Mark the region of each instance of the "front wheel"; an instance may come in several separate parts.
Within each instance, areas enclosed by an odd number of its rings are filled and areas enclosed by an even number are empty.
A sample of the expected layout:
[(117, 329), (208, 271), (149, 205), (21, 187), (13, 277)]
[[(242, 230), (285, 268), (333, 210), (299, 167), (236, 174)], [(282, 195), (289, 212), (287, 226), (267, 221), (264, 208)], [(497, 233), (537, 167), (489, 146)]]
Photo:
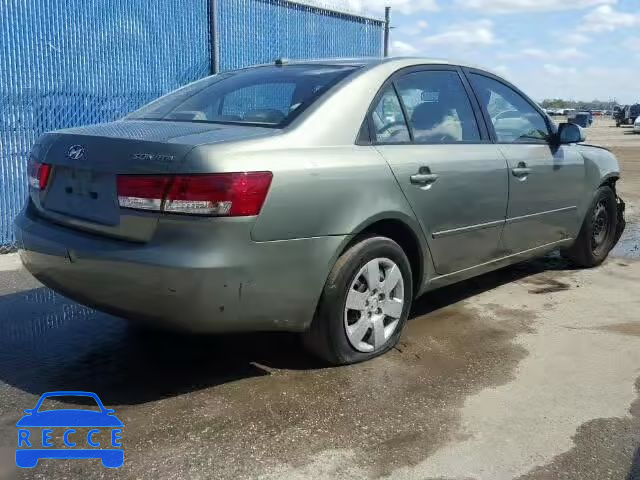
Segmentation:
[(332, 365), (343, 365), (361, 362), (383, 354), (395, 346), (407, 321), (413, 297), (412, 274), (409, 262), (402, 248), (396, 242), (384, 237), (368, 237), (355, 244), (342, 254), (329, 275), (310, 329), (303, 336), (305, 346), (314, 354)]
[(589, 268), (600, 265), (607, 257), (619, 237), (619, 227), (618, 211), (615, 192), (608, 186), (602, 186), (597, 191), (587, 213), (579, 234), (575, 242), (570, 248), (563, 252), (564, 256), (580, 267)]

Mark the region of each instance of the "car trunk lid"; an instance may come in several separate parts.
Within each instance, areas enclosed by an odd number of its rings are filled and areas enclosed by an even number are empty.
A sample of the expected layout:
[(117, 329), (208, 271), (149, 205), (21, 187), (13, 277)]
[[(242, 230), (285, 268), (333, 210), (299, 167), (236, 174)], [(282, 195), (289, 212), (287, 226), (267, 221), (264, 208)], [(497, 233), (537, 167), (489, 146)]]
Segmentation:
[(184, 170), (184, 161), (189, 153), (196, 145), (243, 140), (274, 133), (272, 129), (212, 124), (146, 121), (121, 121), (107, 124), (65, 130), (45, 135), (33, 155), (35, 161), (51, 165), (52, 169), (46, 189), (40, 191), (32, 189), (31, 198), (42, 215), (57, 223), (95, 233), (136, 241), (148, 241), (153, 234), (159, 217), (158, 213), (136, 211), (120, 208), (118, 201), (117, 175), (166, 175)]

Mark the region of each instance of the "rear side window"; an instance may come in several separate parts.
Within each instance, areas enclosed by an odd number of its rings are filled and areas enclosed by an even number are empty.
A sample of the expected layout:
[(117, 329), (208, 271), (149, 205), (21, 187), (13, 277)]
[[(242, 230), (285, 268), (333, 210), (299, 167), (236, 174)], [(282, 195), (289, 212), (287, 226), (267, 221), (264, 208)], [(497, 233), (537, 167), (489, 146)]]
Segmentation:
[(407, 127), (401, 105), (393, 87), (388, 87), (381, 97), (376, 107), (372, 113), (372, 122), (374, 133), (374, 137), (377, 143), (406, 143), (410, 141), (409, 131)]
[(453, 71), (424, 71), (405, 75), (395, 82), (397, 88), (407, 111), (410, 127), (413, 133), (415, 143), (428, 144), (444, 144), (480, 141), (480, 134), (470, 101), (463, 84), (457, 72)]
[(547, 143), (550, 134), (548, 126), (544, 118), (524, 97), (508, 86), (491, 78), (476, 74), (471, 74), (470, 79), (481, 103), (488, 113), (494, 128), (497, 140), (502, 143)]
[(244, 69), (206, 78), (178, 90), (155, 101), (126, 117), (128, 119), (140, 119), (162, 121), (188, 121), (192, 122), (245, 124), (275, 127), (284, 127), (328, 90), (361, 67), (338, 65), (310, 65), (268, 66)]

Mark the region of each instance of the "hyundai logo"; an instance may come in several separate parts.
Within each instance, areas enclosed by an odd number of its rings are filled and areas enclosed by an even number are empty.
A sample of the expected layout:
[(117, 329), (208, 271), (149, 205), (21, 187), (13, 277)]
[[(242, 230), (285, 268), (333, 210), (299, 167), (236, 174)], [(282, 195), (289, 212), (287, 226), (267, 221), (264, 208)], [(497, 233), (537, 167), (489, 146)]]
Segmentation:
[(74, 145), (72, 146), (71, 146), (68, 152), (68, 157), (73, 160), (79, 160), (84, 157), (85, 152), (85, 148), (82, 146), (78, 145)]

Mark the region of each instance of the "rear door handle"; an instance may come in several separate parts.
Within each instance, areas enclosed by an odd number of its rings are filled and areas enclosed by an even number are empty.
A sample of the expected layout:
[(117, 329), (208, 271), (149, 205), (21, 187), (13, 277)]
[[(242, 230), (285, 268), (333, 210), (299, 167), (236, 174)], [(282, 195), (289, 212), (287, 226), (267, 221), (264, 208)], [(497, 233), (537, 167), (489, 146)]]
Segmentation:
[(410, 180), (412, 184), (416, 185), (425, 186), (430, 185), (437, 181), (439, 175), (431, 173), (430, 167), (421, 167), (418, 173), (410, 176)]
[(515, 177), (522, 178), (527, 177), (531, 172), (531, 168), (527, 167), (526, 163), (524, 162), (519, 162), (517, 166), (518, 167), (516, 167), (512, 169), (512, 173)]

